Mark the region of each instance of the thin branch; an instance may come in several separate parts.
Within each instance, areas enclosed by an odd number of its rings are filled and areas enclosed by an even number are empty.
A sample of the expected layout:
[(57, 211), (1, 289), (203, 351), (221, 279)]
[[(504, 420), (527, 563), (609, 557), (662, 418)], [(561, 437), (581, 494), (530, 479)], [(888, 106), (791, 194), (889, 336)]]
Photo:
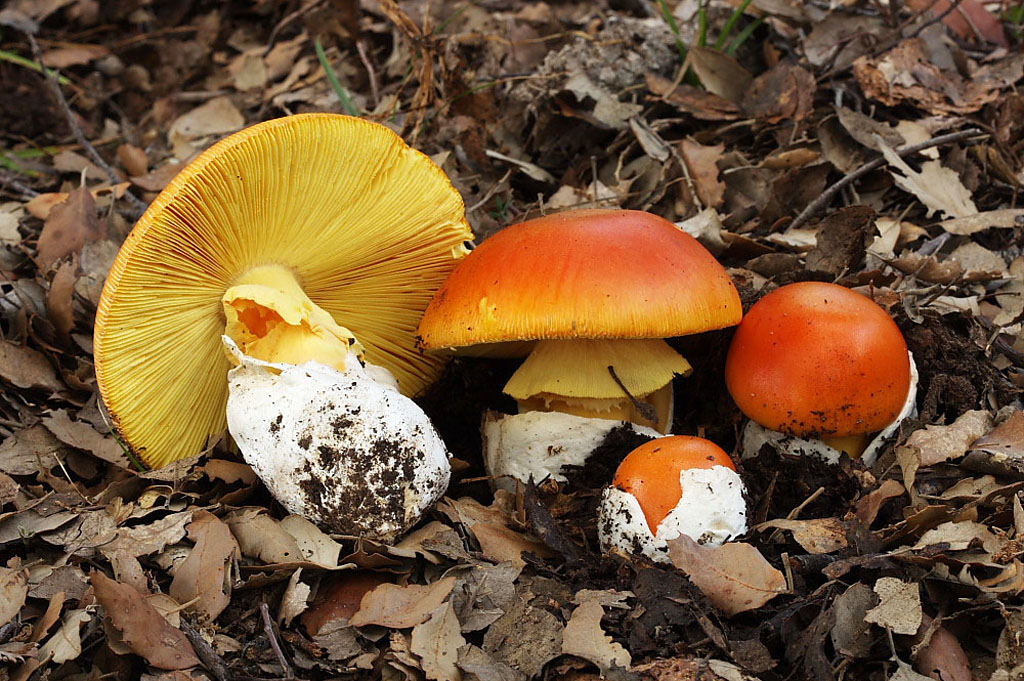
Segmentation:
[[(844, 188), (874, 170), (886, 164), (885, 158), (881, 156), (866, 163), (849, 173), (837, 182), (829, 187), (816, 199), (810, 204), (790, 223), (789, 228), (794, 229), (801, 226), (827, 206), (834, 197)], [(918, 144), (896, 150), (897, 155), (903, 158), (933, 147), (944, 145), (986, 134), (978, 128), (969, 129), (939, 136)]]
[[(63, 94), (56, 76), (52, 70), (44, 69), (46, 79), (58, 101), (72, 131), (77, 141), (93, 162), (106, 174), (109, 181), (113, 185), (121, 184), (122, 179), (115, 169), (106, 162), (91, 143), (85, 136), (78, 123), (75, 115)], [(123, 195), (137, 212), (141, 213), (145, 211), (148, 205), (136, 197), (130, 190), (126, 190)], [(26, 34), (31, 46), (35, 60), (42, 64), (42, 51), (34, 36), (30, 34)]]
[(269, 611), (269, 608), (266, 602), (261, 602), (259, 607), (265, 631), (273, 651), (282, 669), (286, 679), (294, 679), (295, 675), (284, 654), (277, 637)]
[(186, 618), (181, 618), (180, 623), (182, 631), (188, 639), (204, 667), (212, 674), (217, 681), (232, 681), (232, 677), (225, 662), (216, 651), (191, 624)]

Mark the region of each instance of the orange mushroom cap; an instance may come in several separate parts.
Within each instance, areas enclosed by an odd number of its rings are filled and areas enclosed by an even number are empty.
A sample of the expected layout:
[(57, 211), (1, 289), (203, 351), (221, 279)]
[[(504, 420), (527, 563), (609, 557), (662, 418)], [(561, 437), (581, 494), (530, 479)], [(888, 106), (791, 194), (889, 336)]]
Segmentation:
[(705, 248), (671, 222), (650, 213), (624, 210), (582, 210), (558, 213), (507, 227), (484, 241), (458, 265), (428, 305), (419, 328), (422, 347), (430, 349), (455, 348), (481, 344), (531, 340), (669, 338), (738, 324), (742, 314), (739, 296), (727, 272)]
[(905, 339), (891, 317), (869, 298), (836, 284), (805, 282), (784, 286), (765, 296), (750, 309), (737, 330), (728, 354), (725, 372), (727, 386), (736, 404), (748, 417), (767, 428), (796, 436), (849, 436), (879, 431), (899, 416), (910, 387), (910, 363)]
[(620, 464), (613, 479), (613, 486), (633, 495), (639, 503), (652, 533), (678, 504), (682, 493), (680, 474), (683, 470), (696, 469), (709, 469), (715, 466), (724, 466), (735, 471), (735, 466), (727, 453), (711, 441), (699, 437), (678, 435), (654, 439), (633, 450)]

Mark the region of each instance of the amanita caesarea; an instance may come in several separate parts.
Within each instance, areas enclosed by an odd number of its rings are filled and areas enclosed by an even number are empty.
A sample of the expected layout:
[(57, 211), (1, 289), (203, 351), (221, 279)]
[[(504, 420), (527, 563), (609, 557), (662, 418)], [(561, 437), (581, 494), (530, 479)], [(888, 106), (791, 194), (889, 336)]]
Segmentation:
[(582, 463), (612, 429), (627, 422), (644, 435), (659, 436), (668, 432), (673, 421), (672, 379), (691, 372), (690, 364), (663, 339), (736, 325), (742, 315), (739, 297), (725, 269), (694, 239), (659, 215), (628, 210), (583, 210), (558, 213), (505, 228), (483, 242), (460, 262), (426, 309), (418, 330), (423, 348), (437, 350), (452, 349), (463, 354), (527, 358), (503, 389), (518, 402), (518, 414), (486, 413), (482, 427), (485, 463), (491, 476), (564, 480), (563, 466)]
[(766, 442), (787, 453), (814, 455), (835, 463), (843, 451), (871, 466), (879, 450), (904, 419), (916, 413), (917, 370), (901, 332), (890, 316), (868, 297), (836, 284), (805, 282), (783, 286), (765, 296), (750, 309), (737, 330), (728, 353), (725, 376), (728, 388), (736, 404), (750, 419), (742, 437), (743, 456), (754, 456)]
[(603, 492), (598, 521), (599, 540), (604, 551), (616, 550), (631, 555), (642, 555), (656, 562), (670, 562), (666, 542), (684, 534), (701, 544), (719, 545), (747, 531), (746, 504), (743, 496), (744, 486), (729, 456), (715, 444), (705, 439), (689, 436), (669, 436), (649, 441), (632, 451), (621, 463), (610, 486)]
[(335, 114), (303, 114), (264, 122), (229, 136), (188, 164), (156, 199), (131, 232), (110, 271), (98, 309), (94, 336), (97, 379), (103, 400), (123, 441), (149, 466), (157, 467), (198, 453), (228, 426), (245, 458), (288, 510), (311, 518), (330, 531), (388, 540), (407, 529), (446, 488), (449, 470), (445, 448), (424, 414), (409, 399), (436, 376), (442, 363), (415, 348), (415, 327), (433, 293), (467, 251), (464, 243), (472, 239), (460, 195), (439, 167), (385, 126)]

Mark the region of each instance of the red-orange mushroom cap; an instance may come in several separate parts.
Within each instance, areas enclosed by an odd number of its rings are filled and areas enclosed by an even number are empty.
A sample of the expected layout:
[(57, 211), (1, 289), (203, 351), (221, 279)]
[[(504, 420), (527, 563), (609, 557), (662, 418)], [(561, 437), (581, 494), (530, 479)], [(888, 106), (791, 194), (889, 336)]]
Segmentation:
[(842, 438), (865, 435), (882, 429), (896, 419), (906, 402), (911, 382), (911, 367), (905, 340), (892, 318), (869, 298), (836, 284), (806, 282), (783, 286), (765, 296), (752, 307), (739, 325), (728, 354), (725, 375), (728, 389), (737, 405), (748, 417), (768, 429), (802, 437)]
[(581, 210), (558, 213), (510, 226), (489, 237), (460, 262), (427, 307), (419, 328), (422, 345), (429, 350), (514, 341), (560, 339), (637, 339), (681, 336), (736, 325), (743, 315), (738, 294), (726, 270), (696, 240), (665, 219), (647, 212), (624, 210)]

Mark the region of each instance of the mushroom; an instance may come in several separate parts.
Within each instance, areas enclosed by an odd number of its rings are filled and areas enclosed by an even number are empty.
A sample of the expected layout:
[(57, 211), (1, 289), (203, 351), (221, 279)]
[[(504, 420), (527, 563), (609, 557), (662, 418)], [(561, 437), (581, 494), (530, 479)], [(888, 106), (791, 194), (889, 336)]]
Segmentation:
[(519, 414), (485, 413), (483, 428), (485, 462), (492, 476), (563, 480), (562, 466), (582, 463), (610, 430), (624, 422), (653, 437), (667, 433), (672, 423), (672, 378), (690, 373), (690, 364), (663, 340), (738, 324), (742, 313), (737, 291), (723, 267), (694, 239), (663, 218), (645, 212), (622, 210), (584, 210), (559, 213), (513, 225), (488, 238), (457, 266), (426, 309), (418, 331), (424, 349), (452, 349), (466, 353), (527, 358), (504, 387), (504, 392), (517, 400)]
[(149, 466), (156, 467), (199, 453), (211, 438), (225, 430), (229, 362), (220, 338), (225, 332), (253, 359), (301, 364), (310, 359), (344, 370), (349, 347), (394, 374), (404, 394), (415, 394), (440, 371), (440, 358), (425, 356), (415, 348), (415, 326), (432, 295), (465, 252), (464, 242), (472, 238), (459, 194), (439, 168), (386, 127), (360, 119), (330, 114), (303, 114), (264, 122), (225, 138), (185, 167), (154, 201), (127, 238), (107, 278), (95, 321), (95, 361), (99, 389), (121, 439)]
[[(890, 316), (869, 298), (837, 284), (805, 282), (783, 286), (763, 297), (749, 310), (736, 332), (728, 353), (725, 374), (728, 389), (740, 410), (751, 419), (743, 438), (745, 455), (754, 455), (765, 440), (836, 462), (840, 450), (871, 465), (883, 441), (914, 408), (916, 389), (916, 370), (902, 334)], [(880, 433), (869, 445), (869, 435)]]
[(719, 545), (747, 531), (743, 484), (730, 457), (714, 443), (702, 438), (689, 436), (670, 436), (649, 441), (629, 453), (617, 469), (611, 486), (605, 489), (599, 510), (598, 531), (603, 551), (618, 550), (631, 555), (642, 555), (657, 562), (669, 563), (667, 541), (684, 534), (701, 544)]

